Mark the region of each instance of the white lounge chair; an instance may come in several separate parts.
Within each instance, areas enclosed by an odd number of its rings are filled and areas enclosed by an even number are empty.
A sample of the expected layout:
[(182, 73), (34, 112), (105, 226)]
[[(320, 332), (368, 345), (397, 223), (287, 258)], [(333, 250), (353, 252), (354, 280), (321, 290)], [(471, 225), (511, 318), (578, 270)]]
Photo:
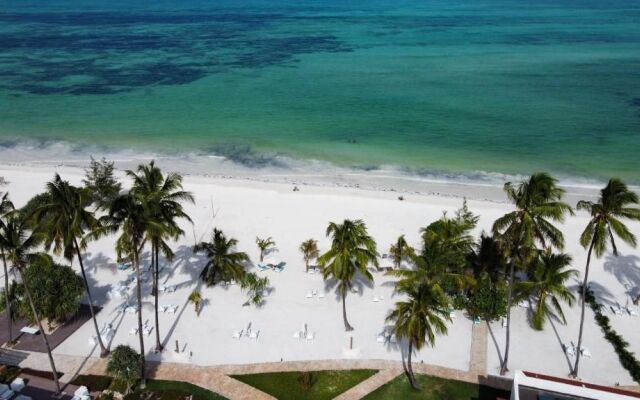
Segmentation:
[(292, 336), (294, 339), (298, 339), (298, 341), (301, 337), (301, 331), (295, 331)]
[(306, 298), (311, 298), (313, 297), (313, 293), (310, 291), (309, 290), (306, 294)]
[(638, 316), (638, 313), (634, 310), (628, 307), (626, 309), (627, 313), (631, 316)]
[(242, 337), (243, 331), (244, 330), (239, 330), (241, 331), (235, 331), (232, 336), (233, 339), (240, 339)]
[(129, 330), (129, 335), (137, 335), (138, 333), (138, 327), (134, 327)]
[(306, 340), (311, 341), (315, 339), (315, 332), (307, 332), (306, 335)]
[(146, 336), (150, 336), (151, 333), (153, 329), (153, 327), (148, 325), (143, 327), (143, 334)]
[(385, 343), (386, 341), (386, 337), (385, 335), (381, 333), (382, 334), (378, 334), (376, 340), (377, 343)]
[(325, 298), (325, 294), (324, 291), (320, 291), (318, 294), (318, 298), (322, 299)]
[(7, 400), (14, 396), (15, 392), (13, 390), (9, 389), (1, 393), (0, 394), (0, 399), (5, 400)]
[(312, 289), (312, 295), (315, 296), (318, 294), (318, 291), (314, 289), (313, 291)]
[(137, 307), (129, 306), (128, 305), (125, 309), (125, 312), (129, 314), (133, 314), (137, 313)]
[(449, 313), (450, 318), (452, 319), (456, 319), (457, 317), (455, 310), (450, 310)]
[(257, 331), (253, 331), (249, 334), (249, 338), (252, 339), (257, 340), (259, 336), (260, 331), (259, 330)]
[(381, 300), (376, 296), (375, 295), (372, 301), (374, 302), (378, 302)]
[(583, 356), (588, 358), (592, 358), (592, 356), (588, 348), (582, 346), (580, 351)]
[(502, 327), (505, 328), (507, 327), (507, 320), (504, 318), (503, 317), (501, 324), (502, 322)]
[(567, 345), (563, 345), (564, 350), (567, 355), (571, 356), (575, 356), (575, 348), (573, 344), (569, 345), (571, 346)]
[(178, 308), (178, 306), (176, 305), (169, 305), (167, 308), (166, 312), (170, 314), (175, 314), (177, 312)]
[(22, 391), (25, 387), (26, 385), (23, 379), (21, 378), (17, 378), (13, 380), (10, 385), (10, 389), (14, 391), (14, 392), (18, 392)]
[(612, 306), (610, 306), (611, 311), (616, 315), (622, 315), (622, 311), (618, 308), (616, 308)]

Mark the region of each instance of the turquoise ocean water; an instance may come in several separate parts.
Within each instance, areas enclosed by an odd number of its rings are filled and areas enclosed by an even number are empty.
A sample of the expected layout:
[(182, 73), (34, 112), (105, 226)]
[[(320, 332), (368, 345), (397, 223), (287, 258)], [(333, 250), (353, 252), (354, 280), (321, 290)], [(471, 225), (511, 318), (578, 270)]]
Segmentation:
[(449, 0), (361, 1), (310, 0), (300, 1), (155, 1), (54, 1), (5, 0), (0, 11), (0, 144), (10, 147), (25, 141), (43, 146), (61, 140), (81, 149), (90, 146), (142, 149), (161, 153), (227, 154), (248, 164), (269, 161), (259, 154), (282, 154), (293, 158), (325, 160), (345, 166), (372, 168), (390, 164), (419, 173), (474, 174), (478, 171), (519, 174), (545, 169), (565, 177), (602, 179), (615, 175), (640, 184), (640, 2), (624, 0), (600, 1)]

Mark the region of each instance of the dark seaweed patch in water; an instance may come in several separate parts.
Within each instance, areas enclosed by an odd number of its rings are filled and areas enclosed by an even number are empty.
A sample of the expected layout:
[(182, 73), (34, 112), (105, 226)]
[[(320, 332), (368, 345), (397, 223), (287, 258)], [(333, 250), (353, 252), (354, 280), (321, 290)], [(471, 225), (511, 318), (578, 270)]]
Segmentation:
[(0, 33), (0, 46), (4, 51), (0, 59), (0, 88), (35, 94), (109, 94), (129, 91), (148, 86), (186, 84), (212, 74), (235, 68), (262, 68), (274, 65), (283, 65), (295, 60), (297, 55), (316, 52), (343, 52), (352, 50), (334, 35), (312, 31), (298, 32), (295, 23), (276, 14), (226, 14), (150, 15), (108, 13), (21, 14), (0, 14), (0, 21), (8, 24), (12, 29)]
[(640, 108), (640, 97), (635, 97), (637, 98), (632, 98), (629, 103), (631, 106), (638, 107)]
[(225, 157), (227, 159), (235, 163), (251, 168), (276, 167), (286, 167), (285, 163), (275, 155), (255, 152), (250, 145), (246, 144), (228, 143), (222, 143), (205, 150), (209, 154), (214, 154)]

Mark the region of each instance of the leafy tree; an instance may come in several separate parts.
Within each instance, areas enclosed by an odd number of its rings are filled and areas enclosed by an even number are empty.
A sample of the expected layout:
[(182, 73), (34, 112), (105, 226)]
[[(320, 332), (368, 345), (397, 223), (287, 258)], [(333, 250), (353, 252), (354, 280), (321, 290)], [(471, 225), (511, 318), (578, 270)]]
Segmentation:
[(190, 293), (190, 294), (188, 298), (188, 301), (194, 304), (196, 314), (197, 314), (198, 317), (200, 314), (201, 309), (200, 307), (203, 300), (202, 296), (200, 292), (196, 290), (195, 290)]
[[(8, 310), (7, 316), (9, 327), (14, 322), (18, 321), (22, 317), (20, 309), (21, 304), (19, 294), (19, 285), (16, 281), (12, 281), (9, 287), (7, 296), (7, 290), (3, 288), (2, 292), (0, 292), (0, 307), (2, 307), (0, 310), (4, 312)], [(11, 345), (13, 341), (12, 339), (6, 343)]]
[(394, 264), (396, 268), (400, 268), (402, 261), (414, 259), (415, 257), (415, 251), (406, 241), (404, 234), (398, 237), (395, 243), (390, 246), (389, 252), (393, 260)]
[(505, 282), (502, 279), (493, 281), (487, 272), (482, 272), (477, 279), (477, 283), (468, 294), (467, 309), (470, 316), (481, 318), (486, 321), (494, 321), (506, 316), (507, 310), (507, 290)]
[(405, 295), (407, 300), (396, 302), (395, 307), (387, 316), (386, 320), (393, 323), (396, 336), (407, 340), (409, 344), (407, 355), (407, 364), (402, 363), (407, 376), (412, 387), (416, 390), (420, 389), (414, 375), (411, 361), (413, 350), (419, 351), (426, 344), (434, 347), (436, 335), (447, 334), (447, 327), (445, 321), (450, 319), (448, 311), (448, 298), (438, 285), (425, 283), (410, 287), (396, 287), (397, 291)]
[(128, 170), (127, 175), (133, 179), (133, 185), (131, 190), (143, 203), (149, 219), (155, 223), (148, 226), (146, 232), (147, 240), (151, 245), (151, 253), (153, 277), (154, 312), (155, 320), (156, 352), (160, 352), (163, 348), (160, 340), (159, 311), (158, 302), (159, 298), (158, 291), (159, 257), (160, 251), (169, 260), (173, 260), (174, 254), (169, 245), (165, 240), (170, 239), (176, 240), (185, 233), (177, 223), (177, 219), (185, 219), (191, 223), (191, 220), (184, 210), (181, 203), (186, 202), (194, 203), (194, 199), (191, 193), (182, 190), (182, 176), (176, 173), (171, 173), (165, 176), (152, 160), (148, 165), (139, 165), (136, 172)]
[(353, 285), (356, 274), (369, 281), (373, 281), (373, 277), (366, 267), (370, 263), (378, 267), (376, 242), (368, 233), (365, 223), (361, 220), (345, 220), (342, 224), (331, 222), (326, 231), (326, 235), (332, 238), (331, 248), (318, 259), (323, 271), (324, 280), (332, 279), (336, 281), (338, 290), (342, 298), (343, 318), (346, 331), (354, 330), (347, 320), (346, 307), (346, 295)]
[(264, 302), (264, 292), (268, 289), (269, 285), (269, 279), (266, 277), (259, 277), (254, 273), (245, 273), (243, 277), (240, 281), (241, 289), (246, 290), (249, 297), (247, 301), (244, 305), (246, 306), (252, 304), (258, 307), (262, 306)]
[(516, 210), (506, 214), (495, 221), (492, 228), (494, 236), (502, 243), (503, 249), (510, 260), (509, 264), (507, 306), (507, 318), (504, 357), (502, 362), (500, 374), (504, 375), (508, 370), (511, 312), (515, 271), (516, 264), (524, 268), (535, 258), (538, 243), (544, 248), (552, 246), (561, 250), (564, 246), (564, 240), (562, 232), (554, 226), (552, 222), (562, 222), (567, 213), (574, 214), (569, 205), (561, 201), (564, 190), (557, 186), (557, 180), (545, 173), (535, 173), (528, 180), (515, 185), (509, 181), (503, 186), (509, 200), (515, 205)]
[(260, 260), (262, 263), (264, 256), (264, 255), (268, 249), (274, 246), (275, 246), (275, 242), (273, 241), (271, 237), (269, 237), (265, 239), (259, 238), (261, 237), (256, 237), (256, 243), (260, 251)]
[(194, 246), (194, 253), (199, 253), (204, 252), (207, 258), (207, 263), (199, 276), (209, 288), (214, 285), (219, 281), (228, 281), (232, 280), (241, 282), (246, 272), (243, 264), (249, 261), (248, 255), (243, 252), (235, 252), (234, 249), (238, 242), (233, 238), (227, 239), (221, 230), (213, 229), (212, 242), (202, 242)]
[(115, 176), (114, 171), (114, 163), (108, 161), (103, 157), (99, 162), (92, 157), (89, 168), (85, 170), (85, 177), (82, 182), (88, 190), (90, 195), (91, 201), (96, 204), (98, 208), (107, 210), (112, 202), (121, 192), (122, 186)]
[(545, 320), (553, 314), (552, 309), (555, 310), (555, 315), (566, 325), (566, 319), (561, 306), (560, 301), (565, 301), (570, 307), (575, 300), (575, 296), (566, 285), (571, 278), (578, 275), (578, 271), (573, 269), (566, 269), (571, 263), (571, 257), (566, 254), (555, 254), (549, 249), (541, 252), (534, 265), (533, 271), (528, 280), (516, 284), (516, 292), (524, 293), (526, 297), (535, 296), (538, 300), (533, 314), (532, 325), (536, 330), (542, 330), (544, 327)]
[(140, 361), (141, 357), (134, 349), (126, 345), (119, 345), (112, 351), (107, 364), (106, 373), (118, 381), (124, 384), (126, 388), (126, 394), (130, 393), (131, 389), (135, 384), (137, 380), (142, 374), (141, 370), (144, 366)]
[[(44, 318), (48, 320), (50, 328), (54, 322), (62, 323), (77, 313), (80, 308), (80, 301), (84, 291), (82, 278), (75, 273), (71, 267), (54, 263), (51, 257), (46, 254), (33, 259), (30, 264), (23, 272), (35, 307), (39, 312), (37, 316), (33, 314), (29, 301), (20, 302), (20, 315), (34, 322), (36, 317)], [(24, 292), (24, 284), (20, 284), (17, 291), (19, 298)]]
[(314, 239), (309, 239), (301, 243), (299, 250), (303, 254), (303, 258), (305, 262), (305, 266), (306, 270), (304, 271), (308, 272), (309, 268), (309, 262), (314, 259), (316, 259), (319, 255), (318, 242)]
[[(27, 301), (30, 307), (31, 314), (41, 332), (44, 332), (39, 314), (35, 306), (34, 300), (31, 293), (29, 281), (26, 276), (25, 271), (30, 262), (39, 257), (32, 251), (41, 244), (42, 240), (38, 233), (29, 231), (27, 222), (23, 218), (21, 213), (17, 213), (9, 216), (3, 220), (0, 220), (0, 227), (3, 233), (0, 237), (0, 246), (5, 250), (7, 261), (17, 270), (24, 285), (24, 292)], [(47, 335), (43, 334), (41, 336), (45, 346), (53, 375), (54, 384), (56, 388), (56, 394), (61, 392), (57, 371), (51, 350)]]
[[(584, 248), (588, 248), (588, 253), (582, 290), (581, 319), (578, 338), (578, 349), (581, 345), (584, 325), (585, 307), (585, 301), (588, 288), (588, 280), (591, 257), (594, 250), (596, 257), (600, 258), (604, 254), (610, 242), (615, 257), (618, 253), (615, 241), (615, 237), (632, 246), (636, 247), (636, 238), (620, 219), (628, 219), (634, 221), (640, 220), (640, 209), (632, 206), (640, 203), (637, 194), (627, 188), (625, 183), (613, 177), (601, 191), (597, 202), (581, 201), (577, 204), (577, 208), (589, 212), (591, 218), (580, 238), (580, 243)], [(578, 371), (581, 352), (577, 352), (575, 364), (572, 373), (573, 377), (578, 377)]]
[(101, 352), (101, 357), (107, 356), (108, 351), (102, 340), (95, 313), (92, 295), (83, 262), (82, 251), (86, 249), (87, 242), (84, 238), (85, 234), (99, 228), (100, 224), (92, 212), (87, 209), (92, 202), (89, 190), (71, 185), (67, 181), (63, 181), (59, 175), (55, 174), (54, 179), (47, 183), (47, 191), (40, 196), (40, 201), (34, 212), (34, 217), (38, 224), (37, 228), (43, 235), (45, 239), (44, 245), (47, 250), (52, 248), (56, 255), (62, 254), (67, 260), (72, 261), (76, 257), (79, 263), (84, 285), (88, 298), (88, 302), (97, 339)]
[[(14, 310), (10, 303), (11, 296), (4, 296), (4, 308), (7, 314), (8, 340), (9, 345), (13, 344), (14, 340), (13, 341), (12, 323), (16, 320), (12, 314)], [(0, 218), (5, 218), (8, 214), (14, 210), (14, 206), (9, 198), (8, 193), (4, 193), (0, 201)], [(4, 292), (11, 294), (11, 290), (9, 284), (9, 271), (7, 267), (5, 252), (4, 248), (0, 245), (0, 257), (2, 258), (4, 273)], [(6, 233), (2, 228), (5, 224), (0, 224), (0, 235), (4, 235)], [(4, 241), (0, 237), (0, 244)]]

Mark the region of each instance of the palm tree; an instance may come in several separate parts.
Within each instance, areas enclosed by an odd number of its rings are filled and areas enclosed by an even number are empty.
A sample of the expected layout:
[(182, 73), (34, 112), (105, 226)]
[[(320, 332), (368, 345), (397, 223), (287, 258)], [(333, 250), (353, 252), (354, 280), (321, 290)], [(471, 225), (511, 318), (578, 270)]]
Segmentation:
[(82, 258), (82, 250), (86, 249), (86, 242), (83, 238), (86, 232), (98, 229), (100, 224), (92, 212), (87, 209), (91, 204), (92, 200), (88, 191), (71, 185), (67, 181), (63, 181), (59, 175), (55, 174), (53, 181), (47, 183), (47, 189), (44, 195), (45, 201), (35, 211), (35, 217), (40, 226), (36, 229), (41, 231), (45, 238), (44, 246), (48, 251), (53, 245), (53, 250), (56, 255), (63, 254), (66, 259), (70, 261), (77, 257), (88, 299), (89, 307), (100, 350), (100, 357), (106, 357), (109, 352), (102, 340), (94, 309), (92, 296)]
[(248, 262), (249, 258), (247, 254), (243, 252), (234, 252), (233, 249), (238, 243), (236, 239), (232, 238), (227, 239), (223, 232), (214, 228), (211, 242), (202, 242), (195, 245), (193, 251), (196, 253), (204, 252), (207, 258), (207, 262), (200, 275), (201, 278), (209, 288), (219, 280), (226, 281), (234, 280), (238, 282), (241, 281), (245, 274), (244, 263)]
[(578, 271), (573, 269), (566, 269), (571, 263), (571, 257), (566, 253), (555, 254), (549, 249), (541, 252), (535, 263), (529, 280), (517, 283), (515, 288), (517, 292), (524, 293), (526, 297), (535, 296), (538, 300), (533, 313), (532, 324), (535, 330), (543, 330), (545, 320), (552, 315), (552, 309), (555, 310), (555, 314), (566, 324), (566, 319), (559, 301), (564, 301), (571, 307), (576, 298), (566, 285), (571, 278), (578, 275)]
[(191, 193), (182, 190), (182, 176), (176, 173), (170, 173), (165, 177), (152, 160), (148, 165), (138, 165), (137, 173), (131, 170), (125, 171), (133, 180), (132, 192), (144, 201), (150, 219), (157, 222), (146, 231), (147, 240), (151, 245), (151, 259), (153, 275), (152, 293), (154, 297), (154, 305), (156, 346), (155, 351), (159, 353), (162, 349), (160, 337), (158, 310), (158, 303), (159, 299), (158, 292), (159, 256), (160, 250), (168, 261), (173, 259), (174, 253), (164, 239), (171, 239), (175, 240), (185, 233), (177, 224), (177, 219), (183, 218), (191, 222), (190, 218), (185, 212), (181, 203), (185, 201), (193, 203), (194, 199)]
[(426, 344), (434, 347), (436, 334), (447, 334), (446, 320), (450, 321), (447, 296), (437, 285), (425, 284), (418, 284), (405, 290), (400, 288), (399, 292), (408, 298), (403, 301), (396, 302), (395, 307), (387, 316), (386, 321), (394, 323), (394, 331), (398, 338), (405, 338), (409, 344), (407, 356), (407, 365), (403, 364), (407, 376), (412, 387), (416, 390), (420, 389), (413, 373), (411, 357), (414, 347), (417, 352)]
[(313, 259), (317, 258), (319, 255), (319, 250), (317, 244), (318, 244), (317, 240), (313, 239), (309, 239), (303, 242), (302, 242), (299, 248), (300, 252), (303, 254), (303, 258), (305, 262), (305, 268), (306, 268), (305, 272), (308, 272), (309, 268), (309, 262)]
[(395, 268), (400, 268), (402, 261), (409, 259), (412, 259), (415, 255), (415, 251), (406, 241), (404, 234), (398, 237), (395, 243), (390, 246), (389, 252), (394, 262)]
[[(624, 182), (616, 178), (612, 178), (601, 192), (597, 202), (581, 201), (577, 204), (577, 209), (589, 211), (591, 218), (580, 238), (580, 242), (583, 247), (588, 249), (588, 253), (582, 290), (581, 319), (578, 340), (578, 349), (581, 349), (585, 310), (585, 302), (588, 285), (588, 279), (591, 256), (594, 249), (596, 257), (600, 258), (607, 249), (610, 241), (614, 256), (618, 255), (614, 236), (634, 247), (636, 246), (636, 239), (620, 219), (640, 220), (640, 209), (630, 206), (640, 203), (637, 194), (629, 190)], [(579, 350), (576, 354), (576, 361), (571, 375), (577, 378), (580, 358)]]
[(2, 229), (4, 234), (0, 238), (0, 245), (6, 252), (6, 258), (18, 272), (23, 283), (24, 292), (27, 298), (34, 320), (37, 325), (46, 348), (53, 376), (54, 383), (56, 388), (56, 394), (61, 392), (57, 371), (47, 336), (43, 328), (41, 320), (35, 306), (29, 285), (25, 277), (24, 270), (31, 261), (39, 256), (31, 252), (41, 243), (42, 239), (37, 232), (29, 232), (26, 227), (27, 225), (24, 219), (18, 214), (14, 214), (9, 216), (6, 220), (2, 222)]
[(190, 294), (188, 298), (188, 301), (194, 304), (196, 314), (197, 314), (198, 317), (200, 314), (200, 306), (203, 300), (202, 296), (200, 292), (196, 290), (195, 290), (190, 293)]
[(272, 239), (272, 237), (269, 237), (265, 239), (261, 239), (260, 237), (256, 237), (256, 243), (260, 251), (260, 260), (262, 263), (265, 252), (271, 247), (275, 245), (275, 243)]
[(535, 256), (537, 242), (544, 248), (553, 246), (560, 250), (564, 247), (564, 239), (561, 231), (554, 226), (552, 222), (562, 222), (567, 213), (574, 214), (569, 205), (561, 201), (564, 190), (557, 186), (557, 180), (545, 173), (535, 173), (528, 180), (515, 185), (508, 181), (504, 186), (504, 190), (511, 201), (517, 209), (506, 214), (495, 221), (492, 228), (494, 235), (503, 245), (505, 253), (510, 258), (509, 265), (507, 303), (507, 318), (504, 356), (500, 372), (503, 376), (508, 370), (508, 363), (510, 340), (511, 309), (513, 298), (513, 284), (516, 264), (523, 267), (527, 265)]
[(95, 231), (92, 235), (97, 236), (107, 232), (121, 232), (116, 242), (116, 251), (119, 260), (127, 256), (133, 263), (136, 274), (136, 286), (139, 342), (140, 348), (141, 375), (140, 379), (142, 389), (146, 386), (145, 356), (143, 330), (141, 276), (139, 255), (145, 243), (145, 234), (150, 230), (160, 230), (159, 223), (150, 219), (145, 206), (144, 199), (139, 198), (135, 193), (130, 192), (119, 196), (111, 203), (109, 215), (105, 217), (103, 227)]
[(326, 280), (330, 278), (337, 281), (338, 290), (342, 298), (343, 318), (346, 331), (354, 330), (347, 320), (346, 309), (346, 295), (353, 285), (353, 281), (357, 274), (369, 281), (373, 281), (373, 277), (366, 267), (370, 263), (378, 267), (376, 242), (368, 233), (365, 223), (361, 220), (344, 220), (342, 224), (331, 222), (327, 228), (326, 235), (332, 237), (331, 248), (318, 259), (323, 272), (323, 278)]
[[(13, 341), (12, 324), (13, 320), (12, 309), (10, 302), (9, 272), (7, 266), (5, 252), (4, 248), (0, 245), (0, 254), (3, 263), (5, 287), (5, 305), (8, 328), (8, 340), (7, 345), (12, 345)], [(5, 193), (0, 200), (0, 218), (5, 217), (10, 212), (14, 210), (14, 204), (9, 200), (8, 193)], [(4, 224), (0, 224), (0, 236), (6, 233), (3, 228)], [(0, 238), (0, 243), (2, 243), (2, 238)]]

